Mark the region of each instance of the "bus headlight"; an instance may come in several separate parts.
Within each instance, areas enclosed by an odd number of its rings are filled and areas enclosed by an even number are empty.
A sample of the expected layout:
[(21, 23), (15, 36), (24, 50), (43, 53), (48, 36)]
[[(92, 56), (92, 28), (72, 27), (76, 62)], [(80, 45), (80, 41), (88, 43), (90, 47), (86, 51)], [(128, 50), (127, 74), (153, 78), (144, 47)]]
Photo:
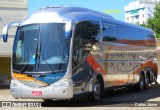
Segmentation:
[(54, 87), (68, 87), (72, 85), (73, 85), (73, 84), (72, 80), (66, 80), (53, 84)]

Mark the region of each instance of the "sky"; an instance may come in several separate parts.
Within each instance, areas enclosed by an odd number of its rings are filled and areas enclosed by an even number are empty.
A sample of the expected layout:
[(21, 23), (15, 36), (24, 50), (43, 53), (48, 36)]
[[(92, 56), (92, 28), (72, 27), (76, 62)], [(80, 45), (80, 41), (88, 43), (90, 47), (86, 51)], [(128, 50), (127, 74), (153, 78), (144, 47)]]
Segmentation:
[(73, 6), (82, 7), (94, 10), (100, 12), (102, 12), (108, 14), (112, 16), (116, 19), (123, 21), (124, 21), (124, 16), (125, 18), (124, 11), (124, 6), (126, 6), (130, 3), (128, 2), (136, 1), (134, 0), (28, 0), (28, 16), (29, 16), (34, 12), (39, 9), (43, 7), (50, 6), (61, 6), (59, 5), (68, 6)]

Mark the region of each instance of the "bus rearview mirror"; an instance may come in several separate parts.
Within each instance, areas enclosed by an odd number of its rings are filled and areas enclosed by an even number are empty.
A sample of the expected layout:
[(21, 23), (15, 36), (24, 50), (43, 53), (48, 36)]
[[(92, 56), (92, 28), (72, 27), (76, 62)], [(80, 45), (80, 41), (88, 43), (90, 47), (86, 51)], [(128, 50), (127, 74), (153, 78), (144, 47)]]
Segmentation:
[(20, 23), (21, 22), (13, 22), (7, 25), (3, 28), (3, 41), (6, 42), (7, 42), (8, 36), (8, 32), (11, 27), (18, 27)]

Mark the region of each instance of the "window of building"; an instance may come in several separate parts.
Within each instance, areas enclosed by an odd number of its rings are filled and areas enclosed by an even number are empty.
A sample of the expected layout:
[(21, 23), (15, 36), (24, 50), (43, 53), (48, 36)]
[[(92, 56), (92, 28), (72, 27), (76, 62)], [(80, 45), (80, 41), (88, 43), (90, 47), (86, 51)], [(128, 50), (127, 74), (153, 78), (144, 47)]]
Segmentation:
[(139, 12), (139, 10), (137, 8), (136, 10), (132, 10), (131, 9), (130, 14), (134, 14)]
[(140, 10), (144, 11), (145, 9), (146, 8), (141, 8), (138, 10)]
[(137, 19), (139, 19), (139, 15), (138, 15), (134, 17)]
[(152, 18), (152, 15), (150, 14), (147, 15), (149, 16), (147, 17)]
[(129, 11), (125, 11), (126, 14), (129, 14)]

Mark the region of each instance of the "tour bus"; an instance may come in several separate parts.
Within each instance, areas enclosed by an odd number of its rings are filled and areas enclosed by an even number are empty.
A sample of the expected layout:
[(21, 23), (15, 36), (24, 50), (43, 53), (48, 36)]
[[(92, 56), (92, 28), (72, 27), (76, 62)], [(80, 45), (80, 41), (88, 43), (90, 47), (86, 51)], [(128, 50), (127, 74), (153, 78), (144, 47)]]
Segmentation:
[(79, 94), (86, 93), (90, 93), (91, 98), (98, 101), (106, 89), (113, 88), (113, 89), (125, 87), (133, 88), (137, 90), (142, 91), (149, 87), (151, 83), (157, 84), (158, 70), (157, 49), (156, 40), (154, 32), (150, 29), (127, 23), (117, 20), (109, 15), (94, 11), (89, 9), (77, 7), (65, 7), (62, 6), (58, 7), (47, 7), (40, 9), (25, 20), (11, 23), (7, 25), (3, 28), (3, 41), (7, 43), (7, 39), (9, 28), (13, 27), (17, 27), (17, 30), (13, 44), (12, 63), (12, 78), (10, 86), (12, 96), (15, 98), (20, 98), (41, 99), (45, 100), (58, 99), (62, 100), (66, 99), (70, 99)]

